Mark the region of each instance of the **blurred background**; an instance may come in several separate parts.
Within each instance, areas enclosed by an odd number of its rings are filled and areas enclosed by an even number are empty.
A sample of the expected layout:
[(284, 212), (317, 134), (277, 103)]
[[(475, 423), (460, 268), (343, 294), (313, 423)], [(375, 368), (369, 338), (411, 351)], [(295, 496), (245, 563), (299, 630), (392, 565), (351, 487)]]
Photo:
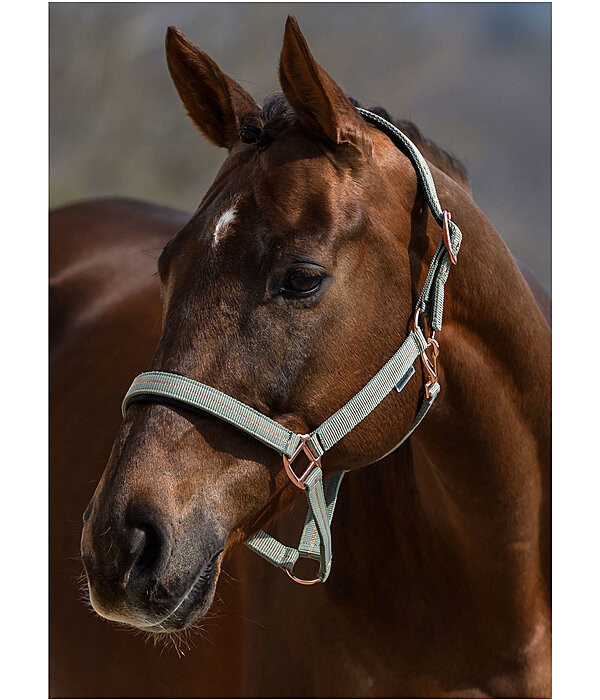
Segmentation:
[(259, 101), (278, 88), (277, 69), (285, 19), (294, 13), (315, 57), (345, 91), (367, 106), (382, 105), (394, 116), (413, 120), (424, 133), (467, 165), (475, 199), (514, 254), (532, 268), (541, 283), (550, 291), (551, 279), (551, 3), (50, 3), (50, 203), (53, 207), (84, 198), (113, 195), (141, 198), (193, 212), (227, 153), (206, 142), (187, 117), (168, 74), (164, 53), (165, 28), (174, 23)]

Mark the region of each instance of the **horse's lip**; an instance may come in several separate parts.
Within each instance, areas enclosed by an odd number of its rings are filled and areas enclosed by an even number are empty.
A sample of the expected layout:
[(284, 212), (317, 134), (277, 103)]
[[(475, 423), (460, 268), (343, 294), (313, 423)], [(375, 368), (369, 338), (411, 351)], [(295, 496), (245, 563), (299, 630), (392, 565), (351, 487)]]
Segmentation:
[[(148, 625), (139, 626), (145, 631), (159, 633), (166, 633), (181, 629), (190, 623), (192, 617), (196, 619), (204, 614), (212, 602), (212, 593), (216, 585), (216, 581), (218, 577), (219, 561), (224, 550), (220, 550), (211, 558), (206, 566), (198, 573), (193, 582), (179, 602), (161, 619)], [(204, 596), (204, 603), (199, 611), (195, 608), (200, 596)]]

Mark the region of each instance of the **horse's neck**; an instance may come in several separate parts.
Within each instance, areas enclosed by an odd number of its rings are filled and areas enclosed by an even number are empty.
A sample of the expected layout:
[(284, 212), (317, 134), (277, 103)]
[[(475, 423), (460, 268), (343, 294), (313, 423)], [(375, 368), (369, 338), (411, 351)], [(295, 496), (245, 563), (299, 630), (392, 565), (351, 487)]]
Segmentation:
[[(349, 534), (364, 527), (376, 545), (365, 569), (365, 553), (353, 545), (351, 534), (344, 539), (341, 552), (336, 540), (336, 565), (353, 576), (358, 567), (362, 584), (382, 586), (381, 578), (394, 582), (395, 591), (379, 591), (405, 617), (436, 614), (461, 630), (466, 619), (473, 644), (505, 649), (508, 655), (532, 642), (545, 618), (549, 552), (550, 390), (550, 331), (529, 289), (504, 244), (470, 198), (461, 198), (453, 216), (465, 235), (457, 266), (452, 269), (447, 285), (443, 330), (435, 336), (440, 343), (439, 378), (442, 389), (432, 409), (404, 449), (350, 477), (340, 496)], [(439, 238), (439, 227), (428, 231), (433, 246)]]
[(532, 294), (505, 245), (470, 198), (459, 200), (456, 220), (460, 223), (464, 237), (458, 264), (451, 272), (447, 287), (443, 329), (436, 337), (441, 347), (439, 360), (441, 392), (430, 415), (413, 437), (416, 474), (424, 507), (432, 521), (443, 522), (444, 530), (474, 546), (477, 541), (489, 553), (490, 563), (500, 563), (503, 551), (490, 551), (497, 547), (509, 546), (519, 551), (538, 546), (541, 508), (548, 495), (550, 432), (550, 330)]
[(454, 652), (453, 664), (480, 656), (491, 677), (501, 668), (514, 664), (526, 666), (548, 658), (547, 607), (549, 567), (550, 331), (505, 245), (473, 205), (472, 219), (462, 210), (454, 216), (464, 232), (464, 245), (448, 280), (443, 330), (436, 335), (441, 347), (439, 362), (441, 391), (433, 407), (408, 444), (381, 462), (349, 475), (341, 491), (334, 527), (335, 569), (344, 573), (331, 580), (329, 596), (344, 603), (354, 619), (365, 613), (364, 629), (377, 623), (388, 640), (391, 628), (399, 656), (410, 655), (424, 638), (431, 663)]

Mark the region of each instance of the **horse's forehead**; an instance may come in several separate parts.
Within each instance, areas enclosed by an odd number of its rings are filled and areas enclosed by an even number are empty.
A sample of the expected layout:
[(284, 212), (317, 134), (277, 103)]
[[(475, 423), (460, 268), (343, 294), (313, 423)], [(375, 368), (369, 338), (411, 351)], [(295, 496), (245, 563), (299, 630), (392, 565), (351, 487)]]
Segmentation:
[(265, 171), (262, 177), (257, 178), (254, 187), (253, 199), (260, 217), (269, 229), (285, 233), (291, 231), (297, 232), (328, 229), (333, 233), (340, 218), (354, 206), (359, 204), (360, 195), (357, 187), (334, 162), (321, 153), (317, 156), (312, 153), (304, 157), (300, 157), (279, 163)]
[(254, 238), (258, 235), (269, 237), (288, 236), (289, 232), (302, 233), (334, 231), (344, 215), (356, 209), (359, 204), (359, 195), (356, 183), (319, 148), (309, 142), (308, 146), (273, 148), (273, 152), (247, 159), (234, 158), (220, 179), (218, 192), (203, 212), (203, 236), (214, 250), (240, 244), (249, 237)]

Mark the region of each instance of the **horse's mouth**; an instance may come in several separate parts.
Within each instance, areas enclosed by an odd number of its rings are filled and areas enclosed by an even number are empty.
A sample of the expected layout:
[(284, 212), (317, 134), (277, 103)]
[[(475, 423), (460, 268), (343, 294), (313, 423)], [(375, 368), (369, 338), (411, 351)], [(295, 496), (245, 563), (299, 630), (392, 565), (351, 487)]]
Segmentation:
[(197, 622), (206, 614), (212, 603), (220, 570), (220, 566), (224, 550), (219, 550), (209, 561), (196, 576), (184, 595), (168, 609), (163, 608), (162, 614), (158, 615), (149, 611), (148, 606), (152, 607), (152, 601), (148, 600), (144, 603), (132, 606), (122, 603), (114, 605), (102, 604), (92, 592), (92, 586), (88, 586), (90, 604), (101, 617), (122, 624), (150, 633), (172, 633), (191, 626)]
[(220, 570), (220, 566), (223, 550), (216, 553), (197, 577), (187, 592), (169, 613), (158, 622), (141, 627), (145, 631), (155, 633), (168, 633), (177, 631), (191, 626), (198, 621), (206, 614), (212, 603)]

